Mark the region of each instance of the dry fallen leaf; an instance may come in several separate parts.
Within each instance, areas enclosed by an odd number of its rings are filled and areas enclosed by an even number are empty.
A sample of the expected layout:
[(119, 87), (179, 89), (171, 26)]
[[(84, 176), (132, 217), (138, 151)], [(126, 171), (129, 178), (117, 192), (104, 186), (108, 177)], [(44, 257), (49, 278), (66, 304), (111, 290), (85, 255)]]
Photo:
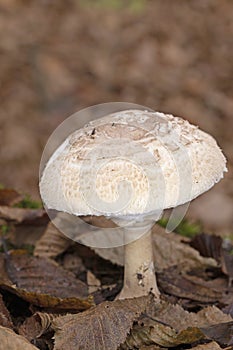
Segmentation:
[(190, 245), (199, 251), (202, 256), (214, 258), (221, 266), (222, 272), (229, 277), (229, 287), (233, 279), (233, 254), (232, 256), (233, 249), (233, 245), (231, 241), (227, 239), (223, 239), (219, 236), (202, 233), (194, 238), (190, 243)]
[(230, 240), (225, 239), (223, 242), (221, 254), (222, 271), (229, 277), (229, 287), (231, 286), (233, 279), (233, 245)]
[(187, 344), (196, 342), (204, 338), (202, 332), (196, 327), (190, 327), (186, 329), (179, 332), (175, 329), (171, 327), (157, 323), (152, 326), (151, 322), (147, 324), (143, 322), (144, 325), (143, 328), (139, 325), (134, 327), (130, 335), (127, 339), (125, 343), (120, 349), (123, 350), (134, 349), (139, 347), (144, 344), (155, 344), (159, 345), (163, 347), (173, 347), (177, 346), (181, 344)]
[(61, 315), (57, 314), (53, 314), (38, 312), (37, 312), (25, 320), (23, 324), (19, 327), (19, 334), (23, 336), (29, 340), (30, 342), (34, 341), (49, 331), (50, 331), (51, 327), (52, 320), (53, 320)]
[(28, 342), (25, 338), (20, 335), (18, 335), (8, 328), (7, 328), (0, 326), (0, 350), (38, 350), (38, 348), (37, 348)]
[(155, 267), (157, 271), (161, 271), (175, 265), (183, 265), (183, 271), (186, 271), (196, 267), (217, 266), (214, 260), (210, 258), (204, 258), (194, 249), (184, 242), (184, 237), (178, 235), (173, 233), (167, 233), (164, 228), (157, 225), (155, 225), (153, 229), (153, 247), (155, 259)]
[(0, 325), (5, 327), (12, 328), (13, 328), (13, 325), (10, 314), (4, 303), (3, 298), (2, 300), (2, 296), (0, 293)]
[(116, 350), (120, 344), (124, 342), (132, 326), (133, 322), (137, 320), (140, 315), (146, 308), (147, 304), (151, 298), (151, 296), (138, 298), (121, 300), (117, 300), (112, 302), (105, 302), (91, 309), (81, 313), (73, 315), (69, 315), (61, 317), (53, 321), (53, 327), (55, 331), (55, 345), (54, 350), (90, 350), (97, 349)]
[(221, 256), (222, 238), (219, 236), (203, 233), (198, 235), (197, 235), (191, 240), (190, 245), (192, 247), (199, 251), (200, 254), (204, 257), (211, 257), (215, 259), (218, 263), (221, 261)]
[(41, 238), (37, 241), (35, 246), (34, 255), (37, 256), (44, 258), (54, 258), (63, 252), (68, 248), (71, 243), (71, 240), (70, 240), (64, 235), (54, 226), (52, 222), (49, 222), (49, 223), (44, 233)]
[(225, 345), (230, 346), (228, 345), (233, 345), (233, 321), (229, 322), (213, 325), (209, 327), (207, 327), (201, 328), (201, 331), (209, 338), (216, 341), (217, 342), (221, 345)]
[[(5, 275), (4, 279), (0, 279), (0, 283), (1, 287), (21, 297), (32, 304), (42, 307), (50, 308), (54, 307), (62, 309), (70, 309), (81, 310), (89, 308), (93, 304), (92, 300), (88, 298), (87, 287), (84, 283), (76, 278), (73, 273), (65, 270), (52, 260), (29, 256), (24, 254), (21, 255), (16, 253), (17, 254), (10, 255), (4, 262), (4, 256), (0, 254), (0, 267)], [(6, 271), (7, 271), (8, 281), (6, 277)], [(5, 264), (5, 271), (3, 270)]]
[(215, 307), (208, 307), (197, 313), (190, 313), (186, 311), (179, 305), (173, 305), (162, 301), (159, 303), (151, 303), (149, 307), (143, 315), (139, 319), (137, 324), (133, 328), (125, 343), (121, 348), (123, 350), (136, 348), (146, 344), (146, 345), (155, 344), (165, 347), (173, 347), (182, 344), (191, 344), (201, 339), (205, 339), (205, 335), (203, 332), (201, 327), (207, 327), (230, 321), (231, 317), (225, 314), (219, 309)]
[(222, 292), (210, 287), (207, 282), (202, 279), (192, 275), (189, 275), (180, 271), (180, 267), (175, 267), (175, 266), (165, 270), (157, 274), (158, 280), (158, 284), (160, 288), (164, 293), (176, 296), (177, 297), (189, 299), (195, 301), (202, 303), (212, 303), (216, 302), (222, 298)]
[(21, 208), (17, 208), (5, 206), (0, 206), (0, 218), (7, 219), (5, 220), (13, 221), (17, 223), (21, 223), (25, 221), (30, 222), (47, 217), (45, 210), (41, 209), (35, 209)]

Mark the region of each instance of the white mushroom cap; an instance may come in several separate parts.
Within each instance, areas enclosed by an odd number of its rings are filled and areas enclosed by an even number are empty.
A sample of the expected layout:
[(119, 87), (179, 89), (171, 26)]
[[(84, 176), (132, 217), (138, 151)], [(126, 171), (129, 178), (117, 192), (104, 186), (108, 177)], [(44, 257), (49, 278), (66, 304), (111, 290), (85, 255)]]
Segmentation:
[(115, 217), (144, 215), (183, 204), (193, 199), (209, 189), (223, 177), (223, 172), (227, 171), (225, 158), (213, 137), (180, 118), (161, 113), (138, 110), (124, 110), (92, 121), (83, 128), (72, 133), (54, 153), (48, 162), (43, 172), (40, 182), (40, 191), (43, 200), (48, 209), (54, 209), (76, 215), (102, 215)]

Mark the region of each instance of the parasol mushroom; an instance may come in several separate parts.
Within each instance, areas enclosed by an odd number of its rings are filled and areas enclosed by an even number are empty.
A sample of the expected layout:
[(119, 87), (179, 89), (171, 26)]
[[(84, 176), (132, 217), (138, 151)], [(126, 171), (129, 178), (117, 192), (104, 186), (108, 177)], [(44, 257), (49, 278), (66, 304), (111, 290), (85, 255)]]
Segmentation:
[(183, 119), (162, 113), (132, 109), (111, 114), (93, 121), (70, 135), (53, 154), (45, 167), (40, 180), (40, 191), (43, 201), (48, 209), (54, 209), (77, 216), (87, 215), (104, 216), (110, 218), (119, 225), (124, 227), (125, 237), (125, 259), (124, 286), (118, 298), (138, 297), (153, 292), (155, 296), (159, 297), (154, 268), (154, 261), (151, 240), (151, 227), (159, 218), (164, 209), (175, 207), (188, 202), (208, 190), (221, 179), (226, 168), (226, 160), (213, 137)]

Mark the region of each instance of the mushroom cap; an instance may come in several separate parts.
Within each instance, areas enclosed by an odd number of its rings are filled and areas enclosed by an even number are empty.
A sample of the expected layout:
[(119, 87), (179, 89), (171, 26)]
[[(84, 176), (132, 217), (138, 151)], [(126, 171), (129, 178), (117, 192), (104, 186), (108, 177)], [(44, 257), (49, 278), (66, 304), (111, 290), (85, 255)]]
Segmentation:
[(134, 109), (117, 112), (95, 120), (69, 135), (66, 139), (50, 158), (42, 174), (40, 181), (40, 191), (43, 201), (48, 209), (54, 209), (76, 215), (103, 215), (113, 217), (134, 217), (156, 212), (186, 203), (208, 190), (221, 179), (226, 168), (226, 160), (213, 137), (181, 118), (166, 114), (139, 110)]

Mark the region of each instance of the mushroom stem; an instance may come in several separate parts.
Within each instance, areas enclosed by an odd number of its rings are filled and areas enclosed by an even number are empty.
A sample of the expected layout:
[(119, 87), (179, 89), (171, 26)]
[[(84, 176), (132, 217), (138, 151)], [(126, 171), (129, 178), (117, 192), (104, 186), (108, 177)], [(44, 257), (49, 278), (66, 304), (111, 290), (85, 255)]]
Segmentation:
[[(151, 229), (148, 232), (138, 239), (126, 245), (125, 246), (125, 257), (124, 280), (124, 284), (123, 288), (118, 297), (118, 299), (122, 299), (142, 296), (147, 295), (151, 292), (159, 299), (160, 293), (157, 286), (155, 273), (153, 255), (152, 240)], [(133, 229), (130, 233), (128, 228), (126, 234), (126, 235), (133, 234)]]

